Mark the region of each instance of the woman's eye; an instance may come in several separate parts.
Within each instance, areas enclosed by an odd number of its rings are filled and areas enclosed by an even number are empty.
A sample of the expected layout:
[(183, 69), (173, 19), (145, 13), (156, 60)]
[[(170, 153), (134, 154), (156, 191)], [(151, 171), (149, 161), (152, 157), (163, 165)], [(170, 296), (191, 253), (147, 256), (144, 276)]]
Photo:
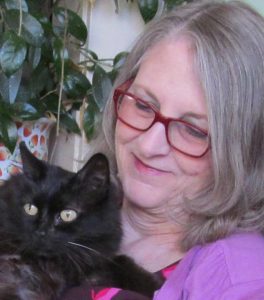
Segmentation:
[(135, 104), (136, 108), (143, 111), (147, 112), (151, 112), (153, 111), (151, 107), (147, 105), (146, 104), (139, 101), (136, 101)]
[(206, 139), (208, 138), (208, 134), (204, 132), (203, 131), (189, 126), (185, 126), (186, 132), (193, 137), (200, 139)]
[(25, 204), (23, 208), (24, 208), (25, 213), (31, 216), (34, 216), (38, 214), (38, 208), (34, 205), (30, 203), (26, 203), (28, 204)]
[(61, 210), (60, 216), (61, 220), (65, 222), (70, 222), (74, 221), (77, 217), (77, 212), (75, 210), (67, 209), (62, 211)]

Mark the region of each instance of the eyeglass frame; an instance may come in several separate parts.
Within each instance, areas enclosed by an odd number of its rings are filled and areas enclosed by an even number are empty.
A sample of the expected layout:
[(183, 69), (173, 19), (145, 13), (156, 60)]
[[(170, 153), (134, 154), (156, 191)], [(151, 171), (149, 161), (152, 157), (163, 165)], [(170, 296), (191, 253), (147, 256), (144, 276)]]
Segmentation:
[[(127, 91), (134, 79), (129, 79), (115, 89), (113, 95), (116, 117), (116, 118), (129, 127), (138, 131), (144, 132), (149, 130), (154, 124), (158, 122), (164, 125), (165, 129), (166, 137), (168, 144), (175, 150), (189, 157), (196, 158), (200, 158), (204, 156), (208, 152), (211, 147), (210, 136), (208, 132), (182, 119), (166, 117), (159, 112), (155, 107), (148, 102)], [(177, 122), (200, 131), (205, 134), (208, 138), (208, 145), (204, 152), (200, 155), (193, 155), (185, 152), (179, 149), (173, 145), (170, 141), (168, 133), (169, 123), (172, 121)], [(120, 95), (125, 96), (125, 95), (131, 97), (137, 101), (141, 102), (152, 109), (154, 113), (154, 118), (150, 125), (145, 129), (140, 129), (129, 124), (126, 121), (119, 117), (118, 110), (118, 102)]]

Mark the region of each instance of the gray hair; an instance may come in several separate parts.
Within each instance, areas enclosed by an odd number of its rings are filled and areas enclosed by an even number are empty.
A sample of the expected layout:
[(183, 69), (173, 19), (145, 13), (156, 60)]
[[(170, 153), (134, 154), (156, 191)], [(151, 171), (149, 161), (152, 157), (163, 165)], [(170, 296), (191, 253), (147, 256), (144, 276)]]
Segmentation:
[[(184, 209), (190, 217), (185, 225), (186, 230), (183, 241), (183, 248), (188, 249), (194, 245), (209, 242), (225, 236), (233, 232), (242, 230), (251, 231), (256, 230), (264, 232), (264, 19), (250, 7), (238, 1), (225, 2), (221, 1), (196, 1), (176, 9), (151, 23), (134, 46), (115, 84), (117, 86), (130, 78), (135, 77), (145, 53), (156, 44), (165, 39), (172, 38), (182, 35), (190, 37), (193, 44), (196, 65), (201, 83), (205, 93), (208, 110), (209, 127), (213, 165), (213, 179), (207, 186), (195, 199), (184, 199)], [(105, 135), (112, 150), (114, 146), (114, 132), (116, 119), (113, 113), (113, 103), (109, 100), (105, 112), (104, 121)]]

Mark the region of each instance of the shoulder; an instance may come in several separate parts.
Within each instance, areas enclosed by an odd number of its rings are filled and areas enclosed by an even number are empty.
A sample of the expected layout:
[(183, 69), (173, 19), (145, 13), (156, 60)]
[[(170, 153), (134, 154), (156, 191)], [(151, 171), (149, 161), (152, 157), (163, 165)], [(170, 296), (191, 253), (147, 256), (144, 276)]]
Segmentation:
[[(156, 300), (171, 299), (192, 299), (197, 300), (204, 299), (217, 300), (221, 299), (226, 300), (248, 299), (257, 300), (264, 299), (264, 237), (256, 233), (242, 233), (233, 235), (202, 247), (196, 247), (188, 252), (186, 256), (166, 282), (164, 286), (156, 295)], [(248, 294), (248, 297), (243, 297)]]
[(221, 271), (216, 272), (220, 275), (223, 271), (230, 282), (230, 284), (236, 284), (240, 282), (244, 282), (250, 280), (264, 279), (264, 236), (257, 233), (241, 233), (239, 234), (235, 234), (227, 238), (219, 240), (206, 246), (201, 248), (196, 258), (194, 269), (204, 268), (207, 269), (216, 268), (221, 266)]

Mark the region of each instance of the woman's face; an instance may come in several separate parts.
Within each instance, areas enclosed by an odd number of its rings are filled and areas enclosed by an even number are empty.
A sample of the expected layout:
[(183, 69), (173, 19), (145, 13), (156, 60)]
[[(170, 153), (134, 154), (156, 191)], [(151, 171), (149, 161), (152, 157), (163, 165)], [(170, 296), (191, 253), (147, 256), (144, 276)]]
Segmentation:
[[(172, 199), (185, 193), (191, 194), (198, 190), (208, 179), (211, 173), (211, 154), (209, 150), (202, 158), (192, 158), (181, 153), (172, 148), (167, 142), (164, 125), (158, 122), (145, 132), (138, 131), (129, 127), (118, 120), (116, 126), (116, 155), (119, 174), (124, 189), (125, 201), (129, 201), (142, 208), (160, 208)], [(181, 118), (207, 131), (208, 130), (207, 111), (204, 93), (193, 65), (193, 50), (189, 40), (182, 37), (176, 41), (168, 40), (162, 42), (152, 48), (145, 57), (142, 62), (137, 75), (129, 89), (129, 92), (146, 101), (155, 105), (164, 116), (174, 118)]]

